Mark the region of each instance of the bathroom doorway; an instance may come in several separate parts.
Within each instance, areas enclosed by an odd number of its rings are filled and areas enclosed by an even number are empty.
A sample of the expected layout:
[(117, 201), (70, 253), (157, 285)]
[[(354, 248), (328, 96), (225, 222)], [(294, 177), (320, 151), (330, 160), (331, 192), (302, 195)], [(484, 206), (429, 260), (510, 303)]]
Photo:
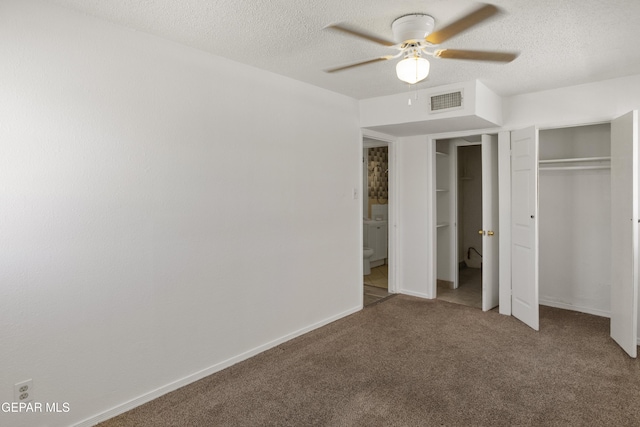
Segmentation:
[(363, 219), (362, 223), (363, 237), (363, 302), (364, 306), (377, 302), (391, 295), (392, 290), (390, 270), (391, 264), (390, 225), (393, 213), (390, 208), (392, 199), (391, 190), (391, 143), (365, 137), (363, 141), (363, 175), (362, 179)]

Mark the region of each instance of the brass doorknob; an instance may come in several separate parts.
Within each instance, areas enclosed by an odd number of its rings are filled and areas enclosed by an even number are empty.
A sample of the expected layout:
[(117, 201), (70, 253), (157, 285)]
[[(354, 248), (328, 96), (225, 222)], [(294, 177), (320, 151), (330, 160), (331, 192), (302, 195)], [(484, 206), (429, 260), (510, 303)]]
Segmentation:
[(480, 230), (479, 229), (478, 234), (483, 235), (484, 235), (484, 230)]
[(487, 235), (492, 236), (494, 235), (494, 232), (493, 231), (489, 231), (488, 230)]

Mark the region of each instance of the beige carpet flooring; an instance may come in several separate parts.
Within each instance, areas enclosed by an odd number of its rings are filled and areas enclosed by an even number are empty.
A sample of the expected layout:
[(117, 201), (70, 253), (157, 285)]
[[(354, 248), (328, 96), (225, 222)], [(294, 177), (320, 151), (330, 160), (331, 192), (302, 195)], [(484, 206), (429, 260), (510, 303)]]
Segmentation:
[(640, 426), (640, 362), (627, 356), (609, 337), (609, 321), (605, 318), (547, 307), (540, 307), (540, 332), (534, 331), (512, 317), (437, 300), (427, 300), (397, 295), (148, 403), (100, 425), (104, 427), (131, 426), (448, 426)]

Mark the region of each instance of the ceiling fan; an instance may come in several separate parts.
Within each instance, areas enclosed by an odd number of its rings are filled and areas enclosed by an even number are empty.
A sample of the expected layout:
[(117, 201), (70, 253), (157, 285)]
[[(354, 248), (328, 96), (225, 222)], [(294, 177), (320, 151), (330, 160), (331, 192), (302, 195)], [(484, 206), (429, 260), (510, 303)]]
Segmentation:
[(403, 57), (396, 66), (396, 72), (399, 79), (412, 85), (428, 77), (430, 65), (428, 61), (424, 56), (429, 56), (437, 58), (502, 62), (507, 63), (513, 61), (519, 54), (515, 52), (507, 52), (449, 49), (439, 49), (435, 47), (440, 44), (463, 32), (496, 14), (500, 11), (496, 6), (489, 4), (481, 4), (471, 12), (445, 27), (433, 33), (435, 22), (434, 18), (424, 13), (413, 13), (401, 16), (394, 20), (391, 26), (395, 42), (368, 34), (343, 24), (336, 24), (325, 27), (367, 40), (388, 47), (399, 50), (397, 54), (384, 56), (324, 70), (330, 73), (340, 71), (373, 63)]

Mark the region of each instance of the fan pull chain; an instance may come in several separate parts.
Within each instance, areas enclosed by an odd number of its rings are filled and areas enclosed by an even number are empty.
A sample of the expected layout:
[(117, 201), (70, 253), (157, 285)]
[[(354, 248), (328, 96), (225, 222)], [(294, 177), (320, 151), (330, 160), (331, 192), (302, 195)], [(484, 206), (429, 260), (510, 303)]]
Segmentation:
[[(418, 99), (418, 93), (417, 86), (414, 85), (415, 93), (415, 95), (414, 98), (416, 102)], [(411, 97), (409, 97), (408, 100), (408, 105), (411, 106), (412, 104)]]

